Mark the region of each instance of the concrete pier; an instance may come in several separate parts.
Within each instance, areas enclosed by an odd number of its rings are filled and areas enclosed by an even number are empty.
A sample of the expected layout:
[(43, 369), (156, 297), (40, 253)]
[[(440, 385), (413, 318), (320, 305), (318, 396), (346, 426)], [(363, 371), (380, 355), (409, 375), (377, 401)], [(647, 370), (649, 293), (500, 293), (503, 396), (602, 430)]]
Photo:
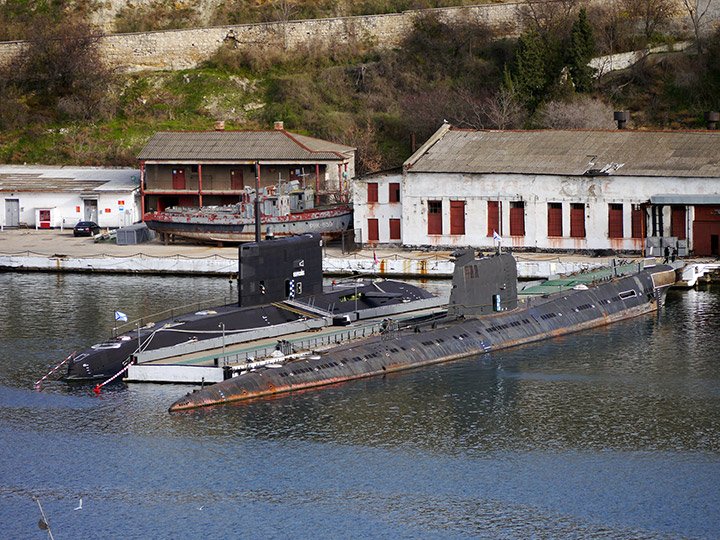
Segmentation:
[[(137, 245), (119, 245), (108, 242), (94, 242), (92, 238), (83, 237), (75, 238), (70, 230), (47, 230), (7, 229), (0, 232), (0, 270), (30, 271), (131, 273), (235, 276), (238, 271), (237, 246), (222, 247), (185, 242), (166, 245), (157, 240)], [(373, 275), (397, 278), (448, 278), (452, 275), (453, 265), (450, 252), (434, 251), (430, 252), (380, 248), (344, 254), (339, 247), (324, 247), (323, 270), (326, 275)], [(564, 274), (588, 271), (611, 264), (612, 259), (563, 254), (533, 253), (517, 253), (518, 275), (523, 279), (541, 279)]]

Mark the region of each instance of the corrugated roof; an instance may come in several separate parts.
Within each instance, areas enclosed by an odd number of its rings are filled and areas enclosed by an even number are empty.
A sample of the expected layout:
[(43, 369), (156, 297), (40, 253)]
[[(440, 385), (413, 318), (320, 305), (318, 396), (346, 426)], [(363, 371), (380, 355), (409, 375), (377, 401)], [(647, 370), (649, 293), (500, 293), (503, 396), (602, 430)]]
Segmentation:
[(270, 131), (219, 131), (197, 132), (156, 132), (140, 153), (137, 159), (145, 161), (161, 160), (194, 161), (274, 160), (295, 161), (340, 160), (353, 151), (352, 147), (280, 130)]
[(441, 128), (436, 135), (437, 141), (420, 150), (405, 163), (413, 172), (506, 173), (568, 175), (583, 175), (590, 169), (599, 169), (612, 164), (622, 165), (612, 174), (619, 175), (645, 176), (720, 177), (720, 131), (675, 132), (667, 131), (632, 131), (628, 130), (608, 131), (478, 131)]
[(131, 191), (139, 187), (140, 171), (136, 169), (124, 169), (86, 167), (0, 165), (0, 191), (37, 192), (77, 192), (100, 191)]

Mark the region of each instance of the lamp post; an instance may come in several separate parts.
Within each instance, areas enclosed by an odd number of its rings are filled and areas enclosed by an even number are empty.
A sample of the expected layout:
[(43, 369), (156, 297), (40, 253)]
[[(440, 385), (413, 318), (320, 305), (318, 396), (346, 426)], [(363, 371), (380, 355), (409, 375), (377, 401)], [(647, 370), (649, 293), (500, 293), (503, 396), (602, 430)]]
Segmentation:
[(217, 326), (222, 328), (222, 351), (223, 359), (225, 356), (225, 325), (226, 324), (222, 323)]

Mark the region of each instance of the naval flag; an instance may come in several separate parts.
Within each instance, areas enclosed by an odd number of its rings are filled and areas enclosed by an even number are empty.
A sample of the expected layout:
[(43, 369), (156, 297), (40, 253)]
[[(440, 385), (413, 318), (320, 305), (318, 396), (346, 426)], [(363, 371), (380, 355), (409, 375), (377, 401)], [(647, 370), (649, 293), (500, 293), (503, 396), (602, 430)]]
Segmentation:
[(502, 238), (494, 229), (493, 231), (493, 240), (495, 241), (502, 242)]
[(128, 321), (128, 317), (125, 313), (118, 311), (114, 311), (115, 321), (126, 322)]

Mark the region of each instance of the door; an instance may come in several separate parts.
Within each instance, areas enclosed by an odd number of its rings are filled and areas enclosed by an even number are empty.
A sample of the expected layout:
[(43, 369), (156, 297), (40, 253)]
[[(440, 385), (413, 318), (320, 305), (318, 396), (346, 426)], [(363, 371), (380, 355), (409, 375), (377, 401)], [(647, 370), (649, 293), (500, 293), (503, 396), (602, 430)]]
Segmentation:
[(244, 182), (243, 173), (242, 169), (230, 169), (230, 182), (231, 186), (230, 186), (233, 191), (244, 191)]
[(19, 224), (19, 200), (15, 199), (5, 199), (5, 226), (10, 227), (17, 227)]
[(175, 190), (184, 190), (186, 185), (185, 180), (185, 169), (172, 169), (172, 188)]
[(98, 201), (93, 199), (84, 199), (84, 220), (87, 221), (98, 222)]

